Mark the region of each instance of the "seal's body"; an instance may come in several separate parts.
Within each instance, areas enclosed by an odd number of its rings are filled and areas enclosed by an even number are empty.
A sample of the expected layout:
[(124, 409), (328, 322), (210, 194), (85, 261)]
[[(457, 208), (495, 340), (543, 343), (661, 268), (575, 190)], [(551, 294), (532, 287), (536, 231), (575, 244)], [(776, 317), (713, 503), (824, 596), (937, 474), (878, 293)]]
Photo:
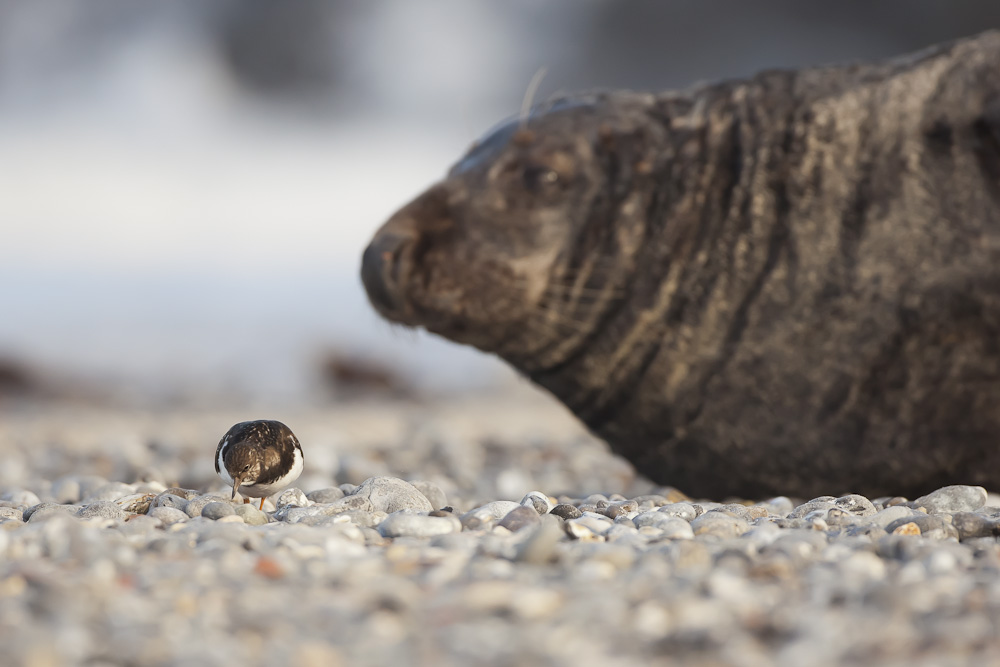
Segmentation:
[(877, 65), (767, 72), (752, 78), (666, 94), (611, 93), (563, 99), (494, 130), (434, 186), (387, 221), (364, 254), (362, 277), (372, 303), (386, 318), (497, 354), (564, 402), (587, 426), (650, 478), (703, 496), (840, 493), (916, 495), (952, 482), (1000, 487), (1000, 33), (993, 32)]

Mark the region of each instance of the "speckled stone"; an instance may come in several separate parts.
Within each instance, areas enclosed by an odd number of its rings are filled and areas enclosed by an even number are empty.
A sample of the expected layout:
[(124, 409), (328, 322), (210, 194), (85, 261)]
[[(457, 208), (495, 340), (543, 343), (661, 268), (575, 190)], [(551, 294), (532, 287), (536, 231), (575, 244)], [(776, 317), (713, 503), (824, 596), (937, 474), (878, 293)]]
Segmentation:
[(749, 531), (750, 526), (746, 520), (719, 512), (708, 512), (692, 520), (690, 524), (696, 537), (711, 536), (722, 538), (732, 538), (737, 537)]
[(127, 513), (115, 503), (110, 501), (95, 501), (79, 509), (76, 514), (80, 518), (100, 518), (124, 521), (127, 517)]
[(941, 488), (913, 501), (911, 505), (916, 508), (924, 507), (929, 514), (949, 514), (958, 512), (973, 511), (984, 506), (987, 498), (987, 492), (983, 487), (973, 486), (954, 485)]
[(292, 487), (284, 490), (278, 495), (274, 506), (278, 509), (286, 507), (307, 507), (312, 505), (313, 501), (309, 500), (303, 491), (297, 488)]
[(555, 506), (550, 512), (553, 515), (566, 519), (573, 519), (582, 516), (582, 512), (576, 507), (570, 504), (562, 503)]

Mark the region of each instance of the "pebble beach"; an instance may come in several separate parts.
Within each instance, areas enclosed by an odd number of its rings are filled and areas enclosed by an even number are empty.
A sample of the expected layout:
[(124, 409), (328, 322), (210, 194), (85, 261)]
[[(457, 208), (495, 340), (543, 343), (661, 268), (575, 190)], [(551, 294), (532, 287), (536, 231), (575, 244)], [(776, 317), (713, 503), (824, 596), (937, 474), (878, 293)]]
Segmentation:
[(591, 437), (559, 405), (528, 389), (499, 395), (415, 402), (377, 400), (288, 411), (280, 416), (300, 437), (306, 469), (295, 485), (265, 501), (263, 512), (230, 494), (213, 469), (217, 438), (246, 414), (220, 409), (122, 410), (96, 406), (26, 402), (2, 407), (0, 423), (0, 647), (10, 665), (469, 665), (906, 665), (997, 664), (1000, 609), (1000, 498), (980, 487), (951, 485), (919, 498), (866, 498), (838, 488), (821, 498), (691, 499), (679, 488), (655, 486)]

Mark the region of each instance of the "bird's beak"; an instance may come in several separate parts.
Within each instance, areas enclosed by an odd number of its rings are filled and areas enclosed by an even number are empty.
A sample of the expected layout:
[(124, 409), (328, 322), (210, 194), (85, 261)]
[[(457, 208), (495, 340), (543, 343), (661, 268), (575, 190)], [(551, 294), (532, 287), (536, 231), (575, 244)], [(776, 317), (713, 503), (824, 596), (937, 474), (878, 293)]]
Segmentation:
[(235, 496), (238, 491), (238, 488), (242, 485), (243, 481), (242, 475), (235, 478), (233, 486), (232, 497), (231, 499), (235, 500)]

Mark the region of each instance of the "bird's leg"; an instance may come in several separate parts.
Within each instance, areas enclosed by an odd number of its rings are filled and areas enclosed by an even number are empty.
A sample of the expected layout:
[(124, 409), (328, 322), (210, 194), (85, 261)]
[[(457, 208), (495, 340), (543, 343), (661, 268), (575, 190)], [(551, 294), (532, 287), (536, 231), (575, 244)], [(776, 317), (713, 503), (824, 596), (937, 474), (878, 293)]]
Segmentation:
[(260, 500), (259, 510), (262, 511), (265, 498), (262, 497)]

